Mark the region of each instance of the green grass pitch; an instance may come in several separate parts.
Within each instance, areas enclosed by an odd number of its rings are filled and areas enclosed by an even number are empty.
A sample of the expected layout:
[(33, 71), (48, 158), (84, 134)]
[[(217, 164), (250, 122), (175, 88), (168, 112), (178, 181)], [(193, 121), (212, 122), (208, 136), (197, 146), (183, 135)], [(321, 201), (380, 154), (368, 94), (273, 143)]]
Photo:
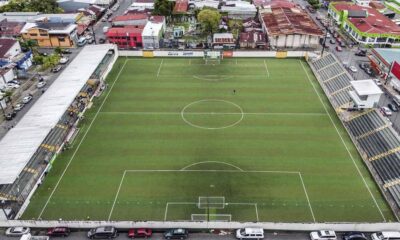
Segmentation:
[[(192, 214), (204, 214), (209, 211), (211, 220), (219, 219), (215, 214), (229, 215), (233, 221), (330, 222), (368, 222), (391, 221), (395, 219), (359, 156), (305, 61), (298, 59), (223, 59), (221, 64), (205, 65), (202, 59), (174, 59), (170, 58), (134, 59), (119, 58), (108, 78), (108, 89), (94, 104), (80, 125), (80, 132), (72, 147), (58, 156), (53, 168), (33, 197), (22, 218), (28, 219), (107, 220), (191, 220)], [(198, 203), (200, 197), (223, 197), (224, 201), (221, 208), (200, 209)]]

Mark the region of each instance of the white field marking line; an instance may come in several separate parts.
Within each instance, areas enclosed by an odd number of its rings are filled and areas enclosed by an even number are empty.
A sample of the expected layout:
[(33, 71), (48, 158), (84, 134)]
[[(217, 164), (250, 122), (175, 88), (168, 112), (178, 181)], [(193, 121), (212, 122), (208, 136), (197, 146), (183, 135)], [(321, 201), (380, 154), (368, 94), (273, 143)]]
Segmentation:
[[(179, 115), (182, 113), (180, 112), (99, 112), (102, 114), (114, 114), (119, 115), (117, 114), (126, 115)], [(291, 115), (296, 116), (294, 115), (305, 116), (309, 115), (312, 116), (324, 116), (328, 114), (324, 113), (284, 113), (272, 112), (268, 113), (256, 112), (243, 112), (244, 115)], [(188, 115), (242, 115), (242, 113), (236, 112), (225, 112), (227, 113), (219, 112), (221, 113), (215, 112), (186, 112), (183, 114)]]
[(114, 201), (108, 217), (108, 221), (110, 221), (112, 215), (117, 199), (119, 195), (120, 189), (121, 191), (122, 184), (126, 174), (126, 170), (125, 170), (121, 179), (120, 182), (116, 195), (114, 199)]
[(304, 71), (305, 72), (309, 82), (313, 88), (318, 97), (330, 120), (340, 138), (342, 143), (344, 146), (354, 165), (358, 173), (361, 177), (369, 193), (373, 200), (383, 219), (386, 223), (386, 219), (383, 213), (369, 187), (357, 164), (356, 164), (355, 160), (347, 146), (337, 127), (330, 114), (321, 97), (316, 88), (312, 82), (301, 60), (299, 60), (300, 63)]
[(164, 60), (163, 58), (159, 66), (157, 74), (157, 78), (158, 78), (163, 64), (163, 60)]
[(264, 59), (264, 65), (267, 72), (267, 76), (269, 79), (270, 75), (267, 65), (266, 61)]
[(309, 198), (304, 182), (301, 174), (300, 172), (298, 173), (303, 187), (306, 197), (306, 199), (307, 199), (311, 214), (312, 214), (313, 221), (316, 222), (315, 216), (312, 208), (311, 203), (309, 199)]
[[(199, 203), (197, 202), (167, 202), (166, 205), (164, 216), (164, 221), (167, 221), (167, 217), (169, 205), (196, 205)], [(242, 205), (255, 206), (255, 210), (257, 222), (259, 221), (258, 210), (257, 203), (237, 203), (233, 202), (233, 203), (228, 202), (224, 204), (228, 205), (226, 206), (233, 205)]]
[(109, 95), (119, 78), (119, 77), (127, 62), (127, 60), (126, 59), (122, 67), (118, 73), (115, 80), (103, 100), (95, 115), (93, 119), (90, 123), (87, 129), (78, 145), (70, 159), (68, 163), (57, 182), (49, 197), (41, 211), (38, 218), (42, 218), (41, 217), (54, 193), (58, 187), (62, 179), (79, 149), (81, 145), (85, 139), (88, 133), (101, 110)]
[(241, 169), (241, 168), (229, 163), (218, 161), (203, 161), (199, 162), (193, 163), (182, 168), (181, 171), (186, 170), (186, 169), (196, 165), (203, 164), (212, 163), (216, 163), (225, 165), (230, 166), (238, 170), (243, 172), (245, 170)]

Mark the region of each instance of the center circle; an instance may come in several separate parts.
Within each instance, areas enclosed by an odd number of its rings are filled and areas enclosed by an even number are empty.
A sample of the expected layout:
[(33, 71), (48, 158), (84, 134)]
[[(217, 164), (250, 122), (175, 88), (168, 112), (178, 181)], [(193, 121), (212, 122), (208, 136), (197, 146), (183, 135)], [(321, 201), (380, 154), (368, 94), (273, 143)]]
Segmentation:
[(210, 130), (223, 129), (235, 126), (242, 121), (244, 117), (244, 113), (242, 108), (238, 105), (232, 102), (226, 100), (214, 99), (205, 99), (203, 100), (196, 101), (187, 105), (182, 109), (181, 114), (182, 119), (189, 125), (197, 128)]

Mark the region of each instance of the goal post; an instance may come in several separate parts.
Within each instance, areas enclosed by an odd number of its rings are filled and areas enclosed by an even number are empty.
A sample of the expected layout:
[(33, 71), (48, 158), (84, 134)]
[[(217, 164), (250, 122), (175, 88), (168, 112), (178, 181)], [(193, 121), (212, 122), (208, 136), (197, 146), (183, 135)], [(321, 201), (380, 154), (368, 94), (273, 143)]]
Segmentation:
[(225, 203), (225, 197), (219, 196), (200, 196), (198, 200), (198, 208), (201, 209), (224, 209), (226, 204)]
[(211, 51), (207, 50), (209, 51), (204, 51), (204, 56), (205, 64), (220, 64), (221, 60), (222, 58), (223, 60), (223, 54), (219, 51)]
[(215, 221), (230, 222), (232, 219), (232, 215), (230, 214), (191, 214), (191, 221), (202, 221), (200, 222), (209, 221)]

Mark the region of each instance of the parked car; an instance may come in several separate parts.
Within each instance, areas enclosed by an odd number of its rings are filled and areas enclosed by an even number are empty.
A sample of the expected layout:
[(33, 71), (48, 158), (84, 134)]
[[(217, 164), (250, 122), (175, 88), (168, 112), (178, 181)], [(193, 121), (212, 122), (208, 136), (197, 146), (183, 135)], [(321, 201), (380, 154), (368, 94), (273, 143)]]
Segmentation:
[(55, 73), (59, 72), (62, 68), (62, 66), (60, 65), (55, 66), (54, 69), (53, 67), (51, 71), (54, 73)]
[(99, 40), (99, 44), (103, 44), (107, 41), (103, 38), (100, 38)]
[(322, 230), (318, 231), (315, 231), (310, 233), (310, 236), (311, 240), (336, 240), (337, 238), (336, 233), (334, 231), (328, 230)]
[(356, 52), (355, 55), (358, 56), (366, 56), (367, 50), (360, 50)]
[(308, 9), (310, 13), (316, 13), (316, 10), (310, 5), (308, 5), (307, 8)]
[(26, 104), (30, 102), (30, 101), (34, 98), (30, 95), (27, 96), (22, 99), (22, 101), (25, 105)]
[(391, 116), (392, 115), (392, 111), (387, 107), (382, 107), (380, 110), (383, 115), (386, 116)]
[(15, 89), (17, 89), (21, 86), (19, 84), (11, 83), (13, 82), (9, 82), (6, 84), (6, 88)]
[(381, 86), (384, 84), (378, 79), (373, 79), (373, 80), (376, 84), (377, 86)]
[(164, 237), (167, 239), (186, 239), (188, 236), (188, 231), (186, 229), (178, 228), (176, 229), (171, 229), (167, 231), (164, 233)]
[(18, 80), (12, 80), (7, 83), (9, 83), (18, 84), (16, 85), (21, 85), (21, 82)]
[(62, 57), (61, 59), (60, 57), (59, 63), (62, 64), (66, 64), (69, 60), (69, 58), (67, 57)]
[(390, 104), (389, 102), (388, 107), (392, 112), (398, 112), (398, 108), (396, 107), (397, 106), (391, 103)]
[(70, 232), (71, 232), (69, 228), (65, 227), (55, 227), (53, 228), (49, 228), (47, 232), (48, 237), (49, 236), (56, 237), (65, 237), (69, 236)]
[(370, 67), (369, 66), (367, 63), (360, 63), (359, 65), (360, 69), (365, 70), (365, 69)]
[(358, 72), (357, 68), (354, 66), (350, 66), (349, 68), (351, 72), (355, 73)]
[(87, 39), (84, 37), (80, 37), (77, 42), (77, 45), (80, 47), (84, 46), (87, 42)]
[(366, 236), (361, 232), (350, 232), (343, 234), (343, 237), (342, 235), (343, 240), (367, 240)]
[(26, 227), (10, 227), (12, 228), (8, 228), (5, 233), (6, 236), (11, 236), (15, 237), (22, 236), (22, 235), (30, 233), (30, 228)]
[(61, 50), (61, 53), (64, 54), (70, 54), (73, 52), (69, 49), (64, 48), (64, 49)]
[(46, 82), (45, 81), (42, 81), (38, 82), (36, 86), (37, 86), (38, 90), (39, 89), (43, 88), (46, 84)]
[(330, 39), (330, 43), (332, 44), (336, 44), (336, 40), (334, 39)]
[(16, 115), (16, 111), (12, 111), (12, 112), (7, 113), (5, 117), (6, 120), (9, 121), (13, 119)]
[(128, 237), (131, 238), (147, 238), (152, 236), (152, 230), (147, 228), (140, 228), (138, 229), (130, 229), (128, 232)]
[(374, 75), (372, 69), (368, 67), (369, 68), (364, 69), (364, 70), (368, 75), (373, 76)]
[(22, 103), (18, 103), (12, 108), (16, 111), (20, 111), (24, 106), (24, 104)]
[(118, 233), (114, 226), (105, 226), (103, 227), (99, 227), (91, 229), (87, 234), (87, 237), (91, 239), (107, 239), (116, 238), (118, 235)]
[(339, 46), (341, 46), (343, 48), (347, 47), (346, 46), (345, 42), (341, 41), (339, 42)]
[(343, 47), (337, 46), (336, 47), (336, 51), (341, 52), (342, 52), (343, 49), (341, 48)]
[(392, 240), (400, 239), (400, 232), (394, 231), (383, 231), (381, 232), (374, 233), (371, 235), (371, 239), (374, 240)]
[(264, 237), (264, 232), (263, 228), (243, 228), (241, 229), (237, 229), (236, 232), (236, 238), (241, 239), (239, 240), (246, 239), (263, 239)]

